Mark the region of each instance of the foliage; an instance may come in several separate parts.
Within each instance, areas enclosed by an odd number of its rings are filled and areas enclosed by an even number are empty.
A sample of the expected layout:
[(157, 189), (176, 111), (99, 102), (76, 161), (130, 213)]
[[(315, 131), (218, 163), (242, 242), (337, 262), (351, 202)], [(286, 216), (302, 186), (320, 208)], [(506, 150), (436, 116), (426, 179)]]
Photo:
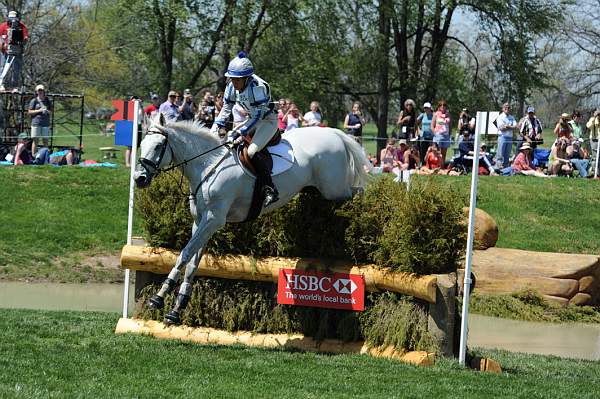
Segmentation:
[[(194, 283), (190, 301), (182, 316), (182, 321), (185, 325), (210, 327), (232, 331), (244, 330), (259, 333), (301, 333), (320, 341), (328, 338), (346, 341), (355, 341), (363, 339), (372, 347), (384, 345), (406, 350), (422, 350), (433, 351), (437, 350), (435, 340), (427, 330), (427, 316), (419, 304), (393, 294), (373, 294), (366, 298), (366, 309), (365, 313), (330, 309), (282, 305), (277, 304), (277, 289), (276, 284), (246, 281), (229, 280), (214, 278), (202, 278)], [(147, 286), (142, 292), (139, 301), (140, 305), (136, 317), (147, 319), (162, 320), (165, 311), (173, 305), (176, 293), (169, 294), (165, 299), (165, 310), (151, 310), (146, 305), (146, 300), (160, 288), (156, 286)]]
[(366, 342), (375, 347), (380, 346), (392, 346), (396, 348), (411, 348), (418, 350), (433, 351), (436, 347), (437, 343), (434, 338), (427, 330), (427, 314), (418, 306), (413, 303), (390, 292), (379, 295), (374, 301), (372, 294), (370, 299), (374, 303), (360, 317), (362, 332)]
[[(187, 181), (182, 182), (180, 172), (171, 173), (158, 175), (153, 181), (151, 190), (137, 190), (136, 195), (136, 206), (143, 216), (142, 225), (145, 232), (146, 241), (152, 246), (159, 246), (171, 248), (183, 248), (191, 236), (191, 227), (193, 220), (190, 214), (187, 197), (180, 193), (189, 191)], [(179, 187), (180, 181), (183, 187)]]
[[(365, 194), (345, 203), (324, 200), (315, 188), (311, 188), (304, 191), (284, 207), (255, 221), (238, 224), (229, 224), (214, 235), (207, 246), (209, 252), (215, 254), (246, 254), (258, 256), (296, 256), (338, 258), (351, 257), (357, 263), (374, 262), (380, 266), (389, 267), (395, 270), (425, 274), (455, 271), (461, 259), (465, 244), (465, 224), (461, 223), (464, 198), (449, 188), (445, 188), (434, 180), (416, 181), (409, 190), (384, 176), (372, 182), (367, 188)], [(163, 178), (155, 182), (139, 196), (139, 207), (143, 218), (147, 241), (153, 245), (161, 245), (180, 250), (189, 238), (190, 222), (184, 199), (178, 196), (177, 177)]]
[(564, 307), (546, 300), (537, 292), (530, 290), (527, 290), (513, 294), (495, 295), (480, 294), (475, 292), (471, 297), (470, 308), (472, 312), (489, 316), (531, 321), (560, 322), (600, 323), (600, 309), (596, 307), (571, 305)]
[[(409, 190), (385, 177), (378, 180), (368, 187), (364, 196), (355, 198), (345, 210), (346, 217), (352, 215), (351, 224), (346, 237), (347, 250), (358, 260), (358, 256), (366, 253), (368, 258), (380, 266), (389, 267), (397, 271), (413, 272), (419, 274), (444, 273), (455, 271), (462, 257), (466, 241), (466, 230), (461, 209), (466, 202), (465, 198), (456, 191), (439, 183), (434, 179), (413, 179)], [(371, 194), (371, 188), (376, 191)]]

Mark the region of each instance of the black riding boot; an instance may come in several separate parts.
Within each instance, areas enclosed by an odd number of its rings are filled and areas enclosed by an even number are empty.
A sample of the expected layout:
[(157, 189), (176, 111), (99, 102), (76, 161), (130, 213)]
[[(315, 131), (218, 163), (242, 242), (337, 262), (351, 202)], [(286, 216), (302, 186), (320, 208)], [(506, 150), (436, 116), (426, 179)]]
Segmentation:
[(268, 157), (260, 152), (257, 152), (251, 160), (257, 174), (257, 184), (263, 184), (263, 192), (264, 196), (263, 207), (266, 207), (274, 203), (279, 200), (279, 194), (271, 178), (271, 169), (272, 165), (269, 161)]

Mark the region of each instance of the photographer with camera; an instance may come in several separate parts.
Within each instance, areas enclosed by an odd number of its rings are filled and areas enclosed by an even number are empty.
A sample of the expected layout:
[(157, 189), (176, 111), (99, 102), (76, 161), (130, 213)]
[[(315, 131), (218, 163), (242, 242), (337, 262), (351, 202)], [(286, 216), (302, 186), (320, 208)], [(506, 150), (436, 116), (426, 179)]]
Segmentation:
[(179, 111), (181, 115), (181, 120), (193, 120), (198, 110), (197, 105), (194, 100), (190, 89), (185, 89), (182, 103), (179, 106)]
[(561, 138), (566, 138), (570, 143), (573, 139), (572, 133), (573, 131), (571, 125), (569, 124), (571, 117), (568, 113), (562, 113), (554, 129), (554, 132), (559, 140)]
[(16, 11), (10, 11), (8, 15), (8, 19), (0, 25), (0, 37), (2, 41), (2, 53), (4, 57), (4, 62), (0, 79), (0, 91), (11, 90), (16, 91), (20, 85), (21, 73), (23, 62), (23, 49), (25, 44), (29, 38), (29, 34), (25, 25), (20, 21), (20, 17)]
[(521, 148), (522, 144), (526, 142), (530, 144), (533, 153), (536, 148), (538, 144), (543, 144), (542, 131), (543, 129), (541, 123), (535, 114), (535, 109), (532, 105), (527, 108), (527, 115), (520, 121), (519, 136), (517, 142), (517, 149)]
[[(470, 116), (468, 108), (463, 108), (459, 116), (458, 123), (458, 136), (464, 136), (464, 132), (468, 132), (471, 135), (475, 133), (475, 118)], [(457, 140), (458, 142), (458, 137)]]
[(211, 92), (207, 91), (204, 95), (197, 114), (196, 115), (196, 120), (200, 122), (204, 126), (211, 127), (214, 122), (215, 115), (216, 111), (216, 105), (215, 100)]

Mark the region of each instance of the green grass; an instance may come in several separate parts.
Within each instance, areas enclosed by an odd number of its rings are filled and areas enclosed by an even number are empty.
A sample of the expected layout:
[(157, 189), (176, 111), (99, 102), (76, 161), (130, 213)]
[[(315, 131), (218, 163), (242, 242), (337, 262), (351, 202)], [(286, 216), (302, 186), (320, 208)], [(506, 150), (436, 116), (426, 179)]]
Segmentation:
[(118, 251), (126, 241), (128, 190), (128, 170), (122, 169), (43, 166), (37, 167), (0, 168), (0, 185), (3, 189), (2, 209), (0, 213), (0, 225), (5, 226), (0, 242), (0, 279), (40, 279), (58, 281), (110, 281), (116, 277), (102, 269), (97, 276), (92, 268), (76, 267), (83, 254), (88, 255)]
[(501, 351), (482, 351), (477, 354), (491, 357), (500, 362), (504, 371), (502, 375), (477, 372), (462, 368), (454, 360), (442, 359), (433, 367), (417, 367), (389, 360), (357, 355), (326, 355), (242, 347), (206, 346), (175, 341), (164, 341), (145, 336), (113, 334), (118, 315), (104, 313), (58, 312), (2, 309), (0, 323), (0, 397), (13, 398), (145, 398), (164, 397), (215, 398), (436, 398), (596, 398), (600, 388), (600, 362), (570, 360), (554, 357), (520, 354)]
[[(600, 242), (598, 238), (598, 227), (600, 223), (600, 213), (594, 211), (600, 207), (600, 182), (588, 179), (572, 179), (562, 178), (546, 179), (523, 176), (501, 177), (483, 176), (479, 178), (477, 206), (492, 215), (498, 223), (499, 231), (498, 247), (550, 252), (600, 254)], [(439, 178), (468, 192), (470, 188), (470, 176), (453, 177), (441, 176)]]
[(470, 305), (470, 312), (495, 317), (529, 321), (554, 322), (564, 323), (568, 322), (587, 323), (600, 323), (600, 308), (588, 306), (582, 306), (570, 305), (565, 307), (546, 301), (537, 293), (530, 291), (519, 292), (519, 293), (500, 295), (490, 295), (474, 293), (471, 298)]

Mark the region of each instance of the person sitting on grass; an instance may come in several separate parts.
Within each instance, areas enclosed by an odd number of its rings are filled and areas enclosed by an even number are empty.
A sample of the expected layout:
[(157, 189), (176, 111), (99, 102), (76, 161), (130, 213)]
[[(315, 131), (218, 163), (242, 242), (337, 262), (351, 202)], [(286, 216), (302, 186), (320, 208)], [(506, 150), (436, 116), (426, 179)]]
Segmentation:
[(533, 168), (532, 164), (531, 149), (531, 144), (527, 143), (523, 143), (518, 154), (513, 161), (511, 168), (510, 166), (511, 172), (507, 174), (521, 174), (530, 176), (543, 177), (550, 177), (539, 171)]
[(32, 147), (33, 140), (30, 139), (26, 133), (20, 133), (17, 138), (17, 143), (14, 149), (14, 157), (13, 162), (15, 166), (24, 165), (29, 165), (33, 164)]
[(587, 150), (581, 146), (583, 139), (579, 139), (574, 141), (571, 145), (567, 147), (567, 154), (568, 158), (573, 166), (578, 170), (580, 177), (585, 178), (588, 176), (588, 169), (590, 162)]
[(391, 138), (387, 140), (386, 147), (380, 151), (380, 160), (382, 168), (382, 173), (390, 173), (396, 168), (398, 168), (399, 162), (398, 163), (397, 151), (395, 147), (395, 138)]
[(404, 152), (403, 161), (400, 168), (403, 170), (413, 170), (417, 169), (420, 162), (419, 151), (417, 145), (412, 145)]
[(552, 148), (550, 157), (551, 165), (549, 169), (549, 173), (554, 176), (561, 175), (571, 175), (574, 169), (572, 164), (567, 153), (567, 148), (569, 145), (569, 141), (566, 137), (562, 137), (556, 141)]
[(421, 168), (418, 173), (427, 175), (430, 174), (436, 174), (441, 170), (443, 166), (443, 162), (442, 157), (438, 143), (433, 143), (429, 147), (425, 155), (424, 164)]

